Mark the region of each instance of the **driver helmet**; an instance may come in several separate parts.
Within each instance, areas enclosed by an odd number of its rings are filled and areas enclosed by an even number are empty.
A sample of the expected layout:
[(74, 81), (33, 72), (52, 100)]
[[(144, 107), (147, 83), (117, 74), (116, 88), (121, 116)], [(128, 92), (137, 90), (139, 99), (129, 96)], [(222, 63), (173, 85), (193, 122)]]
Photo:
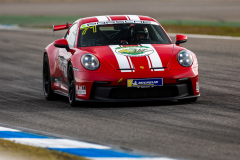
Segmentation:
[(145, 39), (149, 39), (149, 34), (147, 28), (143, 26), (134, 26), (132, 29), (132, 40), (133, 42), (138, 40)]

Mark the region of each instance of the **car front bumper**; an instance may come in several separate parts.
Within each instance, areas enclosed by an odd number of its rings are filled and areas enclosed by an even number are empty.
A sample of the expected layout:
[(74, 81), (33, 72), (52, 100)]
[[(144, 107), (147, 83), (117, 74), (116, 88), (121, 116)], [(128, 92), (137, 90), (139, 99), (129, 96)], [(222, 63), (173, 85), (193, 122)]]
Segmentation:
[(162, 86), (158, 87), (148, 88), (129, 88), (125, 86), (102, 86), (97, 83), (94, 83), (92, 87), (91, 93), (89, 99), (87, 100), (76, 98), (77, 101), (81, 101), (104, 102), (121, 102), (142, 101), (147, 101), (168, 100), (173, 100), (184, 99), (189, 98), (200, 97), (200, 94), (196, 95), (194, 95), (192, 84), (190, 79), (186, 80), (181, 83), (171, 84), (166, 84)]
[[(92, 101), (136, 101), (159, 100), (172, 100), (177, 99), (190, 98), (193, 96), (197, 97), (200, 95), (199, 90), (199, 85), (198, 68), (187, 68), (183, 70), (173, 70), (165, 71), (140, 73), (120, 73), (116, 74), (103, 72), (104, 73), (92, 72), (80, 72), (76, 71), (74, 72), (75, 76), (76, 86), (76, 96), (77, 100), (81, 101), (85, 100)], [(163, 86), (161, 86), (150, 88), (135, 88), (127, 87), (127, 79), (148, 79), (151, 78), (163, 78)], [(85, 91), (78, 91), (84, 87)]]

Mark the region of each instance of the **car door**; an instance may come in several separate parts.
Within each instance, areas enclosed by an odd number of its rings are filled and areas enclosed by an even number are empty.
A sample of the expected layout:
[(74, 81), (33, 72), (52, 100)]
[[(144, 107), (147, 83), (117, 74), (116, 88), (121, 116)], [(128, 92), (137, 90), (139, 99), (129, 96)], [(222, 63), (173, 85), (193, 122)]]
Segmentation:
[[(62, 83), (60, 84), (62, 85), (61, 88), (63, 89), (67, 89), (68, 82), (67, 75), (67, 63), (68, 59), (72, 56), (72, 53), (67, 51), (65, 48), (60, 48), (59, 51), (59, 67), (62, 73), (61, 78)], [(77, 31), (77, 23), (74, 23), (71, 27), (67, 32), (64, 38), (68, 41), (69, 47), (73, 49), (75, 47), (75, 43)]]

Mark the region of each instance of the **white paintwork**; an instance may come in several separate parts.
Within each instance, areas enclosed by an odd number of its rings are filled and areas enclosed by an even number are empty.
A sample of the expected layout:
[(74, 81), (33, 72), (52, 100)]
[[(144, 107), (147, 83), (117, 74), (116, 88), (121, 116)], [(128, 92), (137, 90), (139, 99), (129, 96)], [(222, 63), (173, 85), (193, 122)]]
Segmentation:
[[(162, 62), (159, 55), (155, 49), (151, 44), (142, 44), (142, 46), (146, 46), (151, 48), (154, 52), (148, 56), (151, 62), (153, 68), (158, 68), (163, 67), (162, 64)], [(154, 69), (154, 71), (164, 71), (164, 69)]]
[(4, 138), (4, 139), (16, 142), (17, 143), (23, 144), (25, 145), (29, 145), (37, 147), (46, 148), (86, 148), (103, 149), (110, 149), (110, 147), (94, 144), (89, 143), (85, 142), (78, 141), (65, 139), (59, 139), (41, 138)]
[(96, 16), (96, 17), (100, 23), (101, 22), (109, 21), (107, 17), (108, 16)]
[[(121, 55), (117, 53), (116, 54), (115, 48), (119, 47), (119, 45), (109, 45), (109, 46), (114, 54), (116, 58), (119, 65), (119, 69), (126, 69), (130, 68), (130, 67), (127, 56)], [(121, 72), (133, 72), (130, 70), (121, 70)]]
[(6, 131), (19, 132), (20, 130), (13, 129), (9, 128), (3, 127), (0, 126), (0, 131)]

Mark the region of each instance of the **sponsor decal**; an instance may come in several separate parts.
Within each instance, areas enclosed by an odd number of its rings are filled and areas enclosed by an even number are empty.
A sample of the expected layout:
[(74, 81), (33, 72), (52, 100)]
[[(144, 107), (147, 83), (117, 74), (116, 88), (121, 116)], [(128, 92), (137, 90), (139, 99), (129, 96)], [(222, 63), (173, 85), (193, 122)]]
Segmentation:
[(196, 91), (199, 91), (199, 82), (196, 82)]
[(145, 46), (129, 46), (125, 47), (119, 47), (115, 48), (116, 53), (126, 56), (135, 57), (143, 56), (147, 56), (153, 53), (154, 52), (152, 48)]
[(67, 85), (69, 84), (62, 79), (63, 78), (57, 77), (51, 77), (51, 82), (53, 83), (57, 83), (65, 87), (69, 86)]
[(86, 94), (86, 86), (82, 85), (84, 86), (80, 86), (76, 85), (76, 93), (79, 94)]
[(59, 62), (60, 68), (63, 72), (65, 77), (67, 77), (67, 61), (63, 56), (59, 56)]
[(97, 32), (96, 25), (92, 26), (91, 27), (85, 24), (83, 24), (80, 28), (80, 30), (83, 30), (82, 35), (85, 35), (88, 30), (88, 29), (92, 29), (94, 34), (95, 33)]
[(89, 26), (86, 24), (82, 24), (84, 25), (81, 25), (80, 29), (82, 29)]
[(119, 65), (119, 69), (125, 69), (120, 71), (123, 72), (134, 72), (134, 70), (126, 70), (127, 68), (132, 69), (134, 68), (134, 65), (132, 61), (131, 62), (131, 57), (146, 57), (146, 58), (148, 62), (148, 67), (151, 68), (151, 71), (164, 71), (164, 69), (153, 69), (155, 68), (159, 68), (163, 67), (162, 64), (160, 57), (158, 53), (155, 49), (151, 44), (145, 44), (142, 46), (128, 46), (124, 47), (117, 45), (109, 45), (116, 58)]
[(127, 82), (127, 86), (130, 87), (142, 87), (140, 88), (144, 87), (148, 87), (161, 86), (163, 85), (163, 79), (161, 78), (156, 78), (154, 79), (128, 79)]
[(118, 84), (121, 84), (123, 82), (123, 78), (121, 78), (120, 80), (119, 78)]
[(56, 81), (53, 82), (57, 83), (60, 83), (60, 80), (57, 78), (53, 79)]
[(77, 68), (73, 68), (74, 71), (79, 71), (79, 69)]

